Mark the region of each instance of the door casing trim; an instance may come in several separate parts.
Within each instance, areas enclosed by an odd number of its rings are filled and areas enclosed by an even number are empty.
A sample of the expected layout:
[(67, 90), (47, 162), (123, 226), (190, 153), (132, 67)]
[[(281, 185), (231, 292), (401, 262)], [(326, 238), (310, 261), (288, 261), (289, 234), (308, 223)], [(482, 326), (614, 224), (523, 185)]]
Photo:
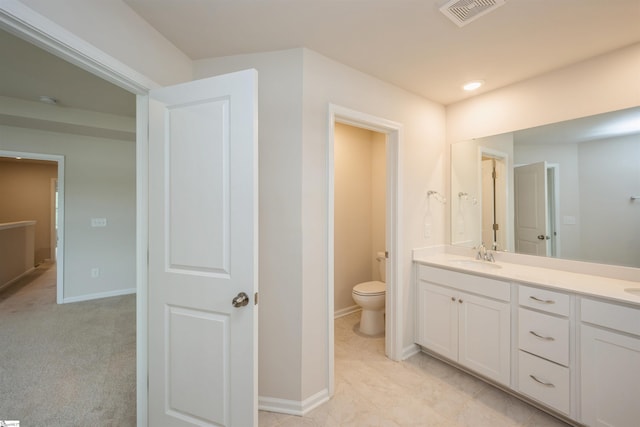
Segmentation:
[(147, 374), (147, 299), (147, 217), (148, 183), (146, 176), (148, 165), (148, 140), (147, 136), (148, 120), (147, 110), (149, 90), (160, 87), (157, 83), (102, 51), (16, 0), (4, 0), (0, 6), (0, 28), (49, 52), (117, 86), (137, 95), (136, 130), (136, 277), (137, 306), (136, 315), (137, 332), (136, 337), (137, 371), (137, 426), (144, 427), (148, 425), (147, 409), (148, 405)]
[(334, 394), (334, 245), (334, 218), (335, 176), (334, 153), (335, 122), (341, 123), (382, 133), (387, 136), (386, 159), (387, 176), (386, 227), (387, 250), (389, 254), (387, 269), (386, 312), (385, 354), (391, 359), (397, 361), (402, 360), (403, 354), (403, 265), (404, 257), (402, 251), (402, 175), (401, 163), (403, 140), (403, 124), (333, 104), (329, 104), (327, 163), (328, 167), (327, 180), (327, 276), (327, 358), (327, 365), (329, 397)]

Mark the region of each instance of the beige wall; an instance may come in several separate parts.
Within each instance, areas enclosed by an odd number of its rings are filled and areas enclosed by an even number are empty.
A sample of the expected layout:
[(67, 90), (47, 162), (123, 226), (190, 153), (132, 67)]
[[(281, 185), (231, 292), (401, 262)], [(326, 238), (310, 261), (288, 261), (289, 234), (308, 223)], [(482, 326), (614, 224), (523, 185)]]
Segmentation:
[(334, 191), (334, 310), (338, 314), (356, 306), (351, 296), (352, 288), (358, 283), (374, 280), (380, 280), (375, 254), (385, 249), (385, 156), (385, 135), (371, 131), (337, 123), (335, 127), (334, 140), (334, 168), (335, 172)]
[(26, 160), (19, 162), (0, 158), (0, 219), (0, 223), (34, 220), (36, 221), (35, 230), (34, 259), (36, 264), (51, 258), (51, 179), (57, 178), (57, 163), (53, 162), (40, 163), (33, 163)]

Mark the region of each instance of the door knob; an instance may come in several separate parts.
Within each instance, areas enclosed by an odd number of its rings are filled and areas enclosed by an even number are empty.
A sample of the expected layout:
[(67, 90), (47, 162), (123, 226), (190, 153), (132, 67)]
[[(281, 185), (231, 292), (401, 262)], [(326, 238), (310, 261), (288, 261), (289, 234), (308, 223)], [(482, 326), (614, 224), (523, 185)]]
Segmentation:
[(546, 236), (541, 234), (536, 237), (540, 240), (549, 240), (550, 238), (550, 236)]
[(249, 301), (249, 298), (247, 294), (243, 292), (240, 292), (232, 301), (232, 305), (237, 308), (242, 307), (248, 305)]

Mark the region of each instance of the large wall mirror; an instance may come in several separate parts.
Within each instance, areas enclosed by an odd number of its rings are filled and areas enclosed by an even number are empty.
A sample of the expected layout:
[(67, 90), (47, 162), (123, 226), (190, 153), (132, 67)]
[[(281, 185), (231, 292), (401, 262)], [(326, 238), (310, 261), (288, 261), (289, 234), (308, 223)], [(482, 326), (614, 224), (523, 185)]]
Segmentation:
[(451, 241), (453, 245), (476, 246), (481, 242), (497, 250), (633, 267), (640, 267), (640, 107), (637, 107), (494, 136), (459, 142), (451, 145)]

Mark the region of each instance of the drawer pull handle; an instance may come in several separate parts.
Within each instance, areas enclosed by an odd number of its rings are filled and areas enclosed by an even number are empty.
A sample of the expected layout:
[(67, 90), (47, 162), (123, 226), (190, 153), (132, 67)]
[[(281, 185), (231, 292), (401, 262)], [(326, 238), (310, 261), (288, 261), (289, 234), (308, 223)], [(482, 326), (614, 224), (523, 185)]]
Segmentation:
[(550, 300), (546, 300), (540, 299), (534, 296), (529, 296), (529, 298), (537, 302), (543, 303), (546, 304), (554, 304), (555, 302), (556, 301)]
[(530, 378), (531, 378), (538, 383), (543, 385), (547, 387), (550, 387), (555, 388), (555, 386), (554, 384), (545, 382), (540, 380), (534, 375), (530, 374)]
[(555, 341), (555, 338), (551, 337), (542, 336), (533, 331), (529, 331), (529, 333), (540, 339), (547, 341)]

